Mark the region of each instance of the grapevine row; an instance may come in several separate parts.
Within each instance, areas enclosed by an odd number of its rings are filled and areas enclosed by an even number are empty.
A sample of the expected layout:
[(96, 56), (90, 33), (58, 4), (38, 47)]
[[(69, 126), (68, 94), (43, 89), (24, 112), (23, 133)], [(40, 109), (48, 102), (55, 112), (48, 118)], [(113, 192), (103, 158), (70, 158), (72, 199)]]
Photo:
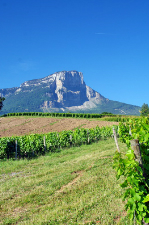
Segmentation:
[[(15, 158), (16, 148), (16, 142), (17, 144), (17, 155), (22, 158), (26, 157), (29, 158), (45, 154), (45, 152), (53, 152), (65, 147), (78, 146), (82, 145), (83, 144), (88, 144), (99, 140), (102, 138), (112, 137), (112, 128), (110, 127), (105, 127), (99, 128), (98, 126), (95, 128), (89, 129), (85, 129), (83, 128), (72, 131), (52, 132), (45, 134), (34, 134), (21, 136), (0, 138), (0, 159), (6, 159)], [(45, 144), (44, 142), (45, 139)]]
[(3, 117), (16, 116), (39, 116), (46, 117), (44, 116), (59, 117), (63, 117), (80, 118), (102, 118), (107, 121), (111, 121), (120, 122), (120, 121), (124, 122), (128, 121), (131, 117), (132, 116), (117, 115), (110, 113), (95, 114), (85, 113), (63, 113), (49, 112), (45, 113), (41, 112), (20, 112), (16, 113), (10, 113), (3, 115)]
[[(117, 176), (118, 180), (122, 175), (125, 181), (121, 185), (122, 188), (126, 188), (123, 196), (123, 200), (127, 201), (125, 207), (128, 213), (130, 219), (133, 224), (149, 224), (149, 118), (136, 118), (130, 120), (126, 123), (119, 123), (119, 136), (121, 141), (127, 144), (128, 150), (125, 156), (121, 153), (116, 152), (114, 158), (114, 162), (113, 166), (117, 172)], [(135, 154), (131, 145), (133, 139), (137, 139), (139, 146), (136, 146), (141, 153), (141, 162), (143, 162), (143, 166), (140, 166), (140, 162), (137, 161), (137, 157), (136, 152)]]

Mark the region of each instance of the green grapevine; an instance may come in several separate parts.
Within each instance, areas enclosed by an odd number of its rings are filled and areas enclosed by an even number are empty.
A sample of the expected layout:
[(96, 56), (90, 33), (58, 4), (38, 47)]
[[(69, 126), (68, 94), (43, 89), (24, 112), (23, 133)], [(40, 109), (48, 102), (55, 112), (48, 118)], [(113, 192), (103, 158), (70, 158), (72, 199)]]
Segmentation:
[[(41, 155), (45, 154), (45, 150), (47, 152), (53, 152), (57, 150), (55, 149), (59, 149), (72, 146), (79, 146), (83, 144), (89, 144), (96, 141), (100, 140), (102, 138), (112, 137), (112, 127), (104, 127), (100, 128), (97, 126), (96, 128), (86, 129), (83, 128), (72, 131), (52, 132), (45, 134), (34, 134), (21, 136), (13, 137), (0, 138), (0, 159), (16, 158), (15, 157), (15, 152), (16, 150), (15, 141), (17, 141), (17, 153), (18, 157), (25, 158), (30, 158)], [(46, 147), (46, 149), (44, 145), (44, 138), (45, 136)]]
[[(117, 173), (117, 180), (122, 176), (124, 177), (124, 181), (121, 185), (122, 188), (125, 188), (125, 192), (122, 200), (128, 200), (125, 206), (129, 216), (130, 220), (136, 220), (138, 224), (149, 223), (149, 166), (149, 118), (136, 118), (131, 120), (128, 122), (119, 124), (119, 130), (120, 140), (127, 144), (128, 150), (124, 158), (122, 154), (117, 152), (114, 157), (114, 162), (113, 166)], [(143, 164), (143, 168), (141, 168), (139, 164), (136, 160), (136, 156), (131, 148), (130, 141), (133, 139), (138, 139), (140, 144), (140, 148)]]

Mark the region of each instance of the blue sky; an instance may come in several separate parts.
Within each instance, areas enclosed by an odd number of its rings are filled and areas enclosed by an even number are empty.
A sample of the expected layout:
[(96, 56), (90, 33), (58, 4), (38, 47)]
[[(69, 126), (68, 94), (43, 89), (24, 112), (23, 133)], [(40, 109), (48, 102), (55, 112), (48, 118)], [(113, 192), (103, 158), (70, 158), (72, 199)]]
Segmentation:
[(54, 0), (0, 0), (0, 89), (4, 88), (17, 87), (25, 81), (44, 77), (56, 72), (66, 70), (76, 70), (83, 73), (85, 83), (105, 97), (113, 100), (140, 106), (144, 103), (149, 104), (149, 44), (149, 0)]

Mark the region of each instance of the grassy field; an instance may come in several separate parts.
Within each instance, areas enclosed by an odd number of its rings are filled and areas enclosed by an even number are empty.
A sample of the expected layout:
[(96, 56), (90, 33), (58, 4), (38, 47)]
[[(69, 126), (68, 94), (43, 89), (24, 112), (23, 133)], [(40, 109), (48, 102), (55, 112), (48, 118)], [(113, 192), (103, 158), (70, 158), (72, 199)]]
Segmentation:
[[(0, 161), (0, 224), (33, 224), (50, 225), (63, 224), (67, 225), (72, 224), (123, 224), (129, 224), (121, 197), (123, 191), (118, 184), (122, 181), (116, 181), (115, 172), (112, 167), (113, 157), (116, 147), (113, 139), (109, 139), (107, 140), (102, 140), (91, 145), (86, 145), (79, 147), (75, 147), (68, 149), (64, 149), (60, 152), (50, 154), (32, 160), (8, 161)], [(126, 152), (126, 145), (119, 143), (122, 152)]]

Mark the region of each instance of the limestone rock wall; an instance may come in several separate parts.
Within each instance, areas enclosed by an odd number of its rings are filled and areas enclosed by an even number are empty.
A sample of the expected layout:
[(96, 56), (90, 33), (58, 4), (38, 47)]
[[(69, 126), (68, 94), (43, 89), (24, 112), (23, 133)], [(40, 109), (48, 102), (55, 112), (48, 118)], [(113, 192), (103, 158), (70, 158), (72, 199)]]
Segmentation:
[[(18, 95), (24, 93), (24, 94), (29, 93), (36, 93), (39, 99), (43, 99), (43, 101), (42, 106), (40, 102), (40, 107), (48, 109), (49, 108), (53, 108), (78, 107), (82, 105), (84, 107), (85, 104), (93, 106), (93, 99), (95, 103), (104, 100), (105, 98), (84, 83), (83, 74), (84, 73), (73, 70), (74, 71), (63, 71), (57, 72), (46, 77), (39, 79), (29, 80), (31, 81), (26, 81), (20, 85), (20, 87), (13, 88), (7, 89), (0, 89), (0, 95), (4, 97), (8, 97), (12, 95)], [(33, 99), (29, 99), (30, 102)]]

